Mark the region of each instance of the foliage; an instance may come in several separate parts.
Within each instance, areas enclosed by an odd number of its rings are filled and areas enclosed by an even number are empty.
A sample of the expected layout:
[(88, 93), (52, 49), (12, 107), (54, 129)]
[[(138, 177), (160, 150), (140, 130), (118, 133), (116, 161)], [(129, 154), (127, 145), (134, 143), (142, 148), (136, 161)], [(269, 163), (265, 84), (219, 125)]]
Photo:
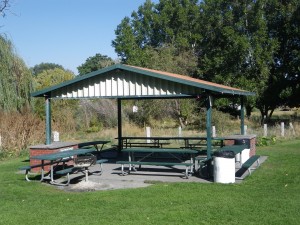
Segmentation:
[(113, 40), (112, 45), (120, 57), (122, 62), (134, 65), (141, 65), (141, 62), (146, 62), (148, 58), (144, 51), (145, 50), (150, 47), (155, 49), (170, 45), (174, 46), (178, 51), (193, 50), (196, 41), (199, 37), (197, 30), (197, 21), (198, 13), (197, 0), (175, 0), (177, 1), (162, 0), (157, 4), (152, 3), (150, 0), (147, 0), (143, 5), (139, 7), (138, 11), (132, 13), (131, 18), (125, 17), (118, 26), (115, 32), (116, 36), (115, 40)]
[[(53, 128), (61, 131), (68, 131), (76, 129), (75, 115), (78, 104), (78, 100), (60, 100), (54, 99), (56, 100), (51, 101), (52, 117), (53, 123), (54, 121)], [(56, 67), (56, 68), (48, 70), (42, 70), (42, 72), (34, 76), (34, 82), (35, 82), (34, 86), (36, 91), (48, 87), (55, 85), (74, 78), (74, 74), (72, 72), (61, 69)], [(34, 105), (34, 109), (36, 113), (39, 117), (44, 119), (45, 115), (45, 107), (43, 98), (36, 98)]]
[[(159, 119), (171, 117), (178, 121), (178, 125), (185, 127), (187, 124), (192, 122), (192, 119), (197, 106), (194, 100), (190, 100), (177, 99), (175, 100), (149, 100), (139, 101), (139, 106), (140, 110), (136, 113), (132, 113), (128, 112), (129, 119), (134, 122), (140, 126), (144, 126), (146, 124), (150, 124), (151, 119)], [(195, 74), (195, 69), (197, 64), (197, 60), (195, 56), (189, 51), (179, 51), (175, 46), (169, 45), (168, 46), (158, 47), (157, 48), (149, 47), (145, 48), (143, 52), (143, 56), (148, 60), (144, 60), (138, 57), (128, 59), (128, 63), (136, 63), (136, 65), (152, 69), (171, 72), (181, 74)], [(130, 105), (131, 107), (134, 105)]]
[[(264, 97), (263, 94), (268, 86), (271, 66), (274, 52), (276, 48), (276, 40), (268, 38), (267, 27), (267, 22), (264, 18), (263, 7), (261, 1), (255, 2), (251, 0), (250, 1), (236, 2), (219, 0), (217, 1), (206, 1), (201, 4), (201, 31), (204, 37), (199, 44), (200, 48), (199, 53), (200, 65), (199, 76), (211, 81), (245, 89), (255, 92), (256, 96), (247, 98), (246, 107), (249, 111), (255, 106), (256, 100)], [(250, 116), (250, 111), (246, 113)]]
[(252, 1), (254, 0), (240, 1), (214, 0), (199, 1), (193, 0), (162, 0), (156, 4), (148, 0), (129, 16), (123, 19), (115, 31), (116, 37), (112, 44), (122, 61), (129, 64), (178, 73), (182, 66), (177, 60), (182, 53), (182, 63), (188, 66), (188, 75), (219, 83), (244, 89), (255, 92), (256, 96), (247, 98), (246, 104), (247, 116), (249, 117), (254, 107), (259, 109), (263, 118), (270, 118), (275, 108), (281, 105), (299, 105), (300, 82), (299, 77), (299, 53), (300, 45), (299, 34), (300, 12), (299, 1), (292, 0), (286, 1), (273, 0)]
[(278, 45), (277, 51), (274, 55), (274, 63), (272, 66), (271, 70), (273, 74), (271, 82), (276, 89), (270, 90), (279, 93), (275, 96), (272, 96), (272, 101), (291, 106), (299, 105), (299, 99), (297, 93), (297, 89), (299, 92), (299, 83), (300, 85), (299, 75), (300, 67), (299, 69), (300, 61), (299, 57), (300, 51), (300, 32), (299, 28), (300, 22), (300, 1), (288, 0), (290, 1), (271, 1), (266, 3), (266, 14), (268, 21), (268, 26), (269, 38), (276, 38)]
[(0, 65), (0, 110), (7, 111), (20, 111), (24, 108), (30, 108), (31, 102), (30, 93), (32, 89), (32, 77), (31, 73), (23, 61), (15, 52), (12, 43), (5, 37), (0, 35), (0, 58), (1, 56)]
[(58, 64), (52, 63), (41, 63), (37, 65), (36, 65), (32, 68), (31, 69), (34, 76), (39, 74), (46, 70), (51, 70), (56, 68), (64, 70), (63, 66)]
[(77, 113), (77, 118), (79, 118), (79, 128), (86, 130), (89, 132), (95, 132), (99, 131), (103, 127), (113, 127), (117, 126), (117, 105), (115, 100), (107, 99), (96, 99), (92, 100), (81, 100), (80, 103), (80, 107)]
[(20, 112), (0, 112), (0, 134), (1, 138), (0, 151), (0, 157), (6, 157), (19, 156), (23, 150), (27, 148), (30, 145), (37, 143), (41, 141), (44, 135), (44, 123), (30, 111), (24, 111)]
[(271, 137), (257, 137), (257, 140), (256, 145), (259, 146), (266, 146), (273, 145), (275, 144), (277, 139), (275, 138), (277, 137), (273, 136)]
[(109, 57), (105, 55), (102, 55), (98, 53), (95, 56), (87, 58), (85, 63), (84, 63), (80, 66), (77, 67), (78, 71), (79, 71), (79, 75), (83, 75), (101, 69), (112, 65), (116, 63)]

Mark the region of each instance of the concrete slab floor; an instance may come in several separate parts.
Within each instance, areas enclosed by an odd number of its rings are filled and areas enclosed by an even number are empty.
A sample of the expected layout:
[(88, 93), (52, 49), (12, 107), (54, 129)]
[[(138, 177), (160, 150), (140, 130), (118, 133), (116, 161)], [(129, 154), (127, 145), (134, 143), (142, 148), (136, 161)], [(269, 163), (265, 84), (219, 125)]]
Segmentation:
[[(76, 191), (74, 192), (90, 191), (111, 190), (118, 189), (137, 188), (141, 188), (146, 187), (155, 183), (164, 182), (164, 183), (181, 182), (213, 183), (213, 180), (209, 180), (200, 178), (197, 174), (190, 176), (188, 180), (184, 178), (184, 169), (182, 168), (171, 167), (153, 166), (143, 166), (140, 170), (139, 168), (136, 172), (132, 172), (128, 175), (124, 176), (121, 175), (121, 166), (115, 163), (116, 161), (121, 160), (127, 158), (127, 156), (118, 155), (114, 152), (105, 152), (98, 154), (98, 158), (107, 158), (109, 161), (103, 164), (103, 172), (101, 176), (90, 174), (86, 183), (84, 174), (80, 173), (71, 175), (72, 180), (69, 186), (57, 186), (57, 188), (67, 191)], [(234, 183), (241, 183), (244, 178), (249, 175), (247, 170), (240, 179), (236, 179)], [(99, 171), (100, 167), (99, 165), (95, 165), (90, 168), (90, 172)], [(260, 163), (263, 163), (267, 157), (261, 155), (260, 159)], [(236, 163), (236, 172), (240, 167), (239, 163)], [(256, 164), (252, 165), (255, 169)], [(126, 169), (129, 167), (125, 167)]]

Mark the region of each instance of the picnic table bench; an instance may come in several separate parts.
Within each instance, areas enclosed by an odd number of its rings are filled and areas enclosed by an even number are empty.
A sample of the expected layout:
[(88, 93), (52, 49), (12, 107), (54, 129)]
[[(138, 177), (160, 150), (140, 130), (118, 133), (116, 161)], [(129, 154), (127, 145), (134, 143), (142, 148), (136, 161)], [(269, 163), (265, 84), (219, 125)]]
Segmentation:
[[(107, 159), (100, 159), (102, 160), (98, 160), (94, 163), (88, 164), (90, 165), (82, 166), (74, 165), (74, 166), (60, 170), (55, 171), (55, 174), (60, 175), (67, 175), (67, 180), (65, 184), (61, 183), (59, 184), (62, 185), (69, 185), (71, 179), (70, 178), (70, 174), (79, 172), (83, 172), (85, 175), (85, 179), (86, 183), (88, 181), (88, 177), (89, 173), (88, 167), (93, 165), (94, 164), (99, 164), (100, 166), (100, 171), (98, 172), (94, 172), (91, 174), (100, 175), (101, 175), (103, 171), (102, 164), (108, 161)], [(53, 183), (56, 184), (58, 183)]]
[[(88, 176), (89, 172), (88, 168), (93, 165), (98, 164), (100, 165), (100, 171), (94, 173), (97, 175), (101, 175), (103, 170), (102, 167), (102, 163), (107, 162), (107, 159), (103, 159), (91, 161), (84, 164), (76, 163), (76, 159), (83, 155), (88, 156), (87, 154), (92, 154), (90, 153), (94, 151), (91, 149), (76, 149), (72, 150), (57, 152), (50, 154), (45, 154), (33, 156), (30, 158), (34, 159), (41, 160), (40, 164), (32, 166), (25, 166), (18, 169), (26, 170), (25, 175), (25, 180), (30, 181), (28, 174), (30, 170), (35, 167), (41, 167), (41, 181), (45, 180), (46, 178), (44, 170), (44, 165), (51, 165), (50, 174), (50, 183), (57, 185), (68, 185), (70, 182), (70, 174), (75, 173), (79, 171), (83, 172), (86, 176), (86, 181), (88, 181)], [(65, 168), (63, 163), (62, 169), (58, 169), (58, 164), (62, 162), (68, 161), (73, 159), (75, 163), (72, 167)], [(54, 178), (54, 174), (59, 175), (67, 175), (66, 183), (62, 182), (57, 182)], [(71, 157), (75, 157), (74, 159)]]
[[(194, 159), (194, 155), (199, 151), (188, 149), (181, 149), (159, 148), (126, 148), (121, 151), (123, 152), (127, 152), (128, 154), (128, 161), (118, 161), (115, 163), (120, 164), (121, 164), (122, 175), (125, 175), (130, 173), (132, 169), (135, 170), (135, 165), (139, 165), (140, 166), (144, 165), (159, 166), (181, 166), (185, 167), (185, 178), (188, 178), (189, 173), (193, 173)], [(154, 161), (153, 159), (150, 161), (148, 160), (150, 156), (155, 153), (164, 153), (170, 155), (173, 160), (174, 160), (175, 158), (176, 162), (168, 161)], [(176, 155), (178, 154), (189, 154), (190, 156), (190, 162), (186, 162), (181, 160), (181, 158)], [(135, 154), (137, 153), (144, 153), (145, 155), (139, 160), (135, 160)], [(129, 165), (129, 167), (128, 172), (124, 172), (124, 165)]]
[(179, 162), (158, 162), (150, 161), (152, 162), (138, 161), (118, 161), (115, 163), (120, 164), (121, 164), (121, 168), (122, 174), (123, 176), (129, 173), (125, 172), (124, 171), (124, 165), (144, 165), (161, 166), (181, 166), (185, 167), (185, 178), (189, 179), (188, 178), (189, 174), (188, 168), (189, 170), (189, 167), (193, 166), (193, 163)]
[(255, 162), (257, 162), (257, 166), (256, 169), (260, 164), (259, 160), (260, 156), (261, 155), (255, 155), (251, 156), (244, 164), (243, 162), (242, 168), (247, 169), (250, 175), (251, 175), (251, 170), (255, 170), (252, 168), (251, 167)]
[[(32, 165), (28, 165), (20, 167), (19, 166), (19, 170), (25, 170), (25, 177), (26, 181), (31, 181), (33, 180), (29, 178), (29, 176), (31, 169), (40, 167), (42, 168), (41, 171), (41, 176), (40, 181), (43, 181), (45, 176), (45, 173), (43, 169), (43, 166), (50, 165), (51, 165), (51, 162), (47, 162), (48, 163), (45, 163), (41, 164), (43, 163)], [(57, 163), (63, 163), (68, 162), (69, 160), (69, 158), (65, 159), (55, 162), (55, 161), (52, 162), (53, 164), (55, 163), (59, 164)], [(64, 163), (63, 165), (64, 168)]]

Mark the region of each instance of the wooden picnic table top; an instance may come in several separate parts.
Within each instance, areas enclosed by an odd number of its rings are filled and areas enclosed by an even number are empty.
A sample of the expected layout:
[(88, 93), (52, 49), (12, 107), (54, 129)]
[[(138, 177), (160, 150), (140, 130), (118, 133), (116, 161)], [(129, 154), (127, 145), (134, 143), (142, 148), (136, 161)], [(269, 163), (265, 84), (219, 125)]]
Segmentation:
[(33, 156), (32, 155), (31, 159), (46, 160), (51, 160), (49, 161), (57, 160), (63, 158), (70, 157), (75, 155), (79, 155), (93, 152), (95, 150), (89, 149), (74, 149), (76, 150), (71, 150), (59, 152), (57, 152), (49, 154), (45, 154)]
[(141, 152), (145, 152), (162, 153), (179, 153), (186, 154), (184, 153), (191, 154), (195, 154), (199, 152), (196, 150), (187, 149), (179, 148), (126, 148), (121, 150), (123, 151), (121, 152), (130, 152), (134, 153)]

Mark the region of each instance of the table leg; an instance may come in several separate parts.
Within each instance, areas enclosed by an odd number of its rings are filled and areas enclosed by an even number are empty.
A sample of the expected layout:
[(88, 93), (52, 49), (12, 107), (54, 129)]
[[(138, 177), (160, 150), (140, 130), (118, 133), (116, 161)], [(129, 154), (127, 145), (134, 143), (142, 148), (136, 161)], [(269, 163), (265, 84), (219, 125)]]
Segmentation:
[(193, 174), (195, 165), (195, 158), (193, 154), (191, 154), (191, 157), (190, 162), (194, 164), (190, 167), (190, 173)]
[(99, 151), (98, 145), (96, 143), (94, 146), (97, 151)]
[(85, 181), (88, 182), (88, 167), (85, 167)]
[[(133, 161), (131, 160), (132, 156), (130, 155), (133, 153), (129, 152), (128, 155), (129, 158), (128, 159), (129, 162)], [(129, 166), (129, 173), (130, 173), (132, 165), (130, 163)]]
[(45, 174), (44, 165), (44, 160), (40, 161), (42, 162), (41, 171), (41, 177), (40, 181), (43, 181), (44, 179), (44, 172)]
[(185, 148), (189, 148), (189, 140), (188, 139), (184, 139), (185, 144)]
[(51, 161), (50, 174), (51, 183), (52, 182), (54, 182), (54, 172), (53, 161)]

